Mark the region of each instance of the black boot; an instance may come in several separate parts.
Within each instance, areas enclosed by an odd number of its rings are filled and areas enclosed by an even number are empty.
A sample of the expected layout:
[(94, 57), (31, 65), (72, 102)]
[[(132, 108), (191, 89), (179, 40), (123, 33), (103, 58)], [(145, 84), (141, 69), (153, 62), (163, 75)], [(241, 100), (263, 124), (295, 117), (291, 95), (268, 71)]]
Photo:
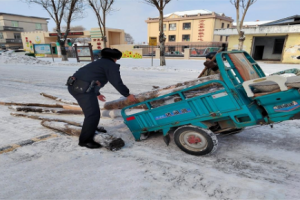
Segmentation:
[(107, 133), (107, 130), (104, 129), (104, 127), (100, 126), (96, 128), (96, 131), (100, 132)]
[(101, 148), (102, 146), (100, 144), (93, 141), (85, 143), (82, 142), (78, 142), (80, 143), (77, 145), (84, 147), (91, 148), (89, 149)]

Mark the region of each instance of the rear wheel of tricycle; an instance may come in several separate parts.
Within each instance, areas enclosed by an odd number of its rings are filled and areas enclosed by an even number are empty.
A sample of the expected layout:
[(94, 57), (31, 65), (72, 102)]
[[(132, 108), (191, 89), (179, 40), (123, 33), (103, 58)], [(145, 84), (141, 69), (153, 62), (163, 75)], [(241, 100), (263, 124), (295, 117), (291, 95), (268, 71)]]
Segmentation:
[(218, 141), (216, 135), (212, 132), (209, 130), (204, 129), (194, 126), (183, 126), (179, 128), (174, 132), (174, 139), (176, 144), (180, 149), (189, 154), (194, 155), (200, 156), (201, 155), (206, 155), (212, 153), (216, 150), (218, 145)]

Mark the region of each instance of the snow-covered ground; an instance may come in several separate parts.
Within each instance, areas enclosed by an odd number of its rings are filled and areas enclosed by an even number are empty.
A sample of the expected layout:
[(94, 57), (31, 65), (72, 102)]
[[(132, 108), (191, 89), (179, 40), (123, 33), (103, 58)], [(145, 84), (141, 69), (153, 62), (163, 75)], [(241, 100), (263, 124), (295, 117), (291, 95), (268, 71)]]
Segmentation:
[[(105, 126), (111, 134), (123, 138), (127, 146), (114, 153), (104, 149), (91, 150), (77, 146), (78, 138), (61, 134), (57, 137), (18, 148), (14, 151), (0, 155), (0, 199), (300, 199), (300, 137), (299, 133), (300, 121), (288, 121), (275, 125), (273, 129), (267, 126), (248, 129), (237, 135), (219, 137), (219, 148), (213, 155), (201, 157), (191, 156), (181, 151), (172, 140), (169, 146), (165, 146), (161, 134), (154, 134), (147, 140), (140, 142), (135, 142), (131, 133), (123, 123), (122, 118), (101, 118), (101, 125)], [(69, 100), (74, 101), (67, 91), (65, 84), (67, 77), (75, 72), (83, 63), (77, 64), (74, 58), (67, 63), (62, 63), (56, 60), (53, 64), (51, 58), (45, 58), (40, 61), (25, 60), (0, 56), (0, 102), (57, 103), (38, 94), (43, 92)], [(124, 82), (134, 94), (150, 90), (155, 85), (164, 86), (195, 78), (203, 68), (203, 60), (167, 60), (167, 67), (158, 67), (159, 60), (154, 60), (154, 67), (151, 67), (151, 59), (138, 60), (130, 59), (120, 59), (121, 72)], [(0, 106), (0, 148), (9, 145), (35, 137), (56, 132), (41, 126), (38, 120), (14, 117), (9, 114), (14, 111), (5, 106)], [(273, 64), (259, 63), (267, 74), (290, 68), (300, 68), (300, 65)], [(102, 91), (108, 101), (116, 99), (121, 96), (111, 85), (107, 85)], [(58, 115), (54, 117), (80, 122), (84, 120), (82, 116)], [(55, 116), (48, 114), (42, 114), (47, 117)]]

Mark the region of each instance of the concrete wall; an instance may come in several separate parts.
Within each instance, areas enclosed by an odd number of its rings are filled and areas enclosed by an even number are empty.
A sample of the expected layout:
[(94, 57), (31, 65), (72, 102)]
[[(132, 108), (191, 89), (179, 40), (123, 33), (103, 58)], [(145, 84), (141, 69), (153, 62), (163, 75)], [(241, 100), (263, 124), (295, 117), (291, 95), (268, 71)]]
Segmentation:
[[(120, 29), (106, 29), (107, 43), (107, 47), (111, 47), (112, 45), (121, 44), (126, 44), (125, 39), (125, 34), (124, 30)], [(90, 33), (92, 48), (95, 49), (100, 49), (104, 48), (103, 45), (102, 36), (100, 30), (100, 28), (92, 28)]]
[(110, 45), (119, 45), (120, 43), (121, 38), (120, 37), (120, 33), (118, 32), (109, 32), (109, 41)]
[(283, 62), (286, 63), (295, 63), (300, 64), (300, 59), (298, 59), (296, 58), (300, 56), (300, 33), (296, 34), (289, 34), (286, 42), (284, 51), (283, 52)]
[(122, 44), (120, 45), (111, 45), (111, 48), (114, 48), (120, 50), (122, 53), (122, 58), (128, 58), (141, 59), (143, 54), (142, 53), (142, 48), (138, 49), (136, 48), (132, 48), (135, 46), (131, 44)]
[(44, 44), (48, 42), (45, 42), (45, 32), (41, 31), (34, 31), (32, 32), (23, 32), (21, 33), (21, 37), (23, 45), (23, 49), (29, 52), (33, 52), (33, 44)]
[[(236, 35), (232, 35), (234, 36), (230, 36), (228, 40), (228, 51), (231, 51), (235, 49), (238, 49), (239, 37)], [(252, 51), (253, 35), (247, 35), (244, 42), (243, 49), (245, 51), (247, 51), (251, 56)]]
[(263, 59), (264, 60), (281, 60), (282, 54), (273, 54), (275, 39), (285, 39), (285, 36), (281, 36), (283, 37), (255, 37), (255, 43), (253, 49), (254, 52), (256, 46), (264, 46)]

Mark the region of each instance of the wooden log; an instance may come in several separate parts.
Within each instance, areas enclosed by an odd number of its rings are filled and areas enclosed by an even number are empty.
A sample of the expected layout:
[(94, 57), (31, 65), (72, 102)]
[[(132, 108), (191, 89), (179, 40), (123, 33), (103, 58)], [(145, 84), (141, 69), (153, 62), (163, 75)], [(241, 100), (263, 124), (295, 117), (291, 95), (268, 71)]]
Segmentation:
[(50, 119), (48, 120), (42, 120), (42, 123), (41, 121), (42, 126), (58, 131), (59, 131), (71, 136), (75, 136), (79, 137), (81, 133), (81, 127), (72, 125), (64, 122), (59, 121), (55, 121)]
[(9, 102), (0, 102), (0, 105), (9, 106), (25, 106), (38, 107), (55, 108), (61, 108), (69, 110), (80, 110), (78, 111), (83, 110), (78, 106), (74, 105), (70, 105), (54, 104), (48, 104), (32, 103), (25, 103)]
[(68, 110), (74, 110), (79, 111), (83, 110), (78, 106), (74, 105), (69, 105), (53, 104), (48, 104), (32, 103), (24, 103), (8, 102), (0, 102), (0, 105), (11, 106), (19, 106), (34, 107), (38, 107), (55, 108), (62, 108)]
[(18, 117), (22, 117), (34, 119), (41, 120), (48, 120), (60, 122), (64, 122), (68, 124), (81, 127), (82, 125), (83, 124), (79, 123), (72, 121), (60, 119), (55, 119), (57, 118), (52, 119), (45, 117), (44, 117), (37, 115), (22, 114), (18, 113), (11, 113), (12, 116)]
[[(100, 144), (102, 146), (112, 151), (115, 151), (120, 149), (125, 145), (124, 141), (120, 138), (116, 138), (116, 137), (108, 133), (100, 133), (96, 132), (96, 133), (93, 139), (94, 139), (95, 142)], [(74, 125), (63, 122), (56, 121), (50, 120), (43, 120), (41, 123), (43, 126), (51, 129), (63, 132), (68, 135), (75, 136), (80, 136), (81, 132), (81, 127), (75, 126)]]
[[(23, 117), (35, 119), (42, 120), (41, 125), (47, 128), (54, 130), (59, 131), (71, 136), (75, 136), (79, 137), (81, 133), (81, 129), (82, 127), (80, 123), (59, 119), (52, 119), (34, 115), (27, 115), (16, 113), (11, 113), (12, 116), (21, 117)], [(94, 141), (100, 144), (104, 147), (109, 150), (114, 151), (121, 149), (125, 144), (123, 140), (112, 135), (108, 133), (102, 133), (96, 132), (95, 136), (94, 137)]]
[[(178, 91), (192, 86), (212, 80), (219, 80), (221, 79), (219, 74), (215, 74), (217, 75), (208, 76), (184, 82), (179, 83), (162, 88), (157, 89), (155, 90), (149, 91), (135, 95), (135, 96), (138, 101), (138, 102), (142, 102), (148, 100), (170, 93)], [(130, 105), (135, 104), (128, 101), (127, 98), (122, 98), (120, 99), (108, 102), (107, 101), (104, 105), (104, 109), (109, 110), (116, 109), (120, 109)], [(206, 85), (202, 88), (211, 87), (211, 85)]]
[(78, 105), (78, 103), (67, 101), (69, 100), (65, 100), (51, 95), (44, 93), (40, 93), (40, 95), (41, 95), (48, 98), (61, 102), (66, 104), (77, 105)]
[(26, 112), (26, 113), (29, 112), (45, 113), (49, 113), (64, 114), (83, 114), (83, 111), (81, 110), (71, 110), (58, 108), (54, 109), (49, 109), (41, 107), (22, 106), (11, 106), (13, 107), (8, 107), (17, 111)]
[(63, 108), (63, 105), (59, 104), (48, 104), (32, 103), (24, 103), (8, 102), (0, 102), (0, 105), (11, 106), (29, 106), (42, 107), (57, 108)]

